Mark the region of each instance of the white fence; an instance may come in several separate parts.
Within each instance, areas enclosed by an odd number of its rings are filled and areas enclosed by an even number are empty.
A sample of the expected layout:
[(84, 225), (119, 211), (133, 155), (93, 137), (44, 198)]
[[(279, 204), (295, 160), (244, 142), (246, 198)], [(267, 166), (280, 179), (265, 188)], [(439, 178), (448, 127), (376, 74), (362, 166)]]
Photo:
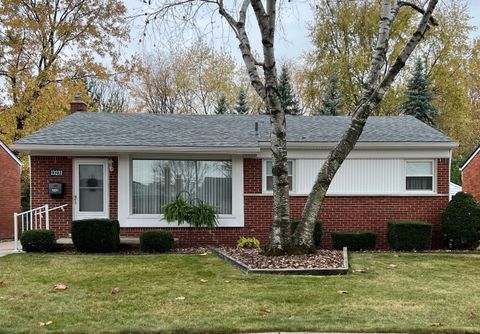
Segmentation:
[(52, 208), (49, 208), (49, 204), (44, 204), (46, 205), (19, 213), (14, 213), (14, 242), (15, 250), (18, 251), (19, 249), (18, 244), (19, 236), (24, 232), (29, 230), (44, 229), (50, 229), (49, 218), (49, 213), (55, 210), (60, 209), (64, 212), (64, 208), (69, 204), (66, 204)]

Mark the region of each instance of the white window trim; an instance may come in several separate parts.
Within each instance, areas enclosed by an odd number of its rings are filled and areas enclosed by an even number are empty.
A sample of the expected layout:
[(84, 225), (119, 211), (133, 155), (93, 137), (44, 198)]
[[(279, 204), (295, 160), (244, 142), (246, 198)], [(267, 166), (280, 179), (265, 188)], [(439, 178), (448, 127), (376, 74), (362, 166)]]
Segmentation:
[[(267, 175), (266, 171), (267, 161), (272, 161), (272, 159), (262, 159), (262, 193), (265, 194), (273, 194), (273, 190), (267, 190)], [(293, 181), (292, 190), (288, 193), (291, 195), (295, 195), (296, 193), (296, 171), (295, 160), (293, 159), (287, 159), (287, 162), (292, 162), (292, 183)]]
[[(132, 179), (132, 159), (160, 159), (167, 160), (173, 158), (161, 155), (141, 156), (119, 155), (118, 174), (118, 207), (119, 205), (118, 217), (121, 227), (181, 227), (190, 228), (188, 224), (179, 225), (176, 223), (169, 223), (164, 220), (162, 214), (132, 214), (132, 197), (131, 193), (132, 189), (131, 185)], [(218, 215), (218, 227), (244, 227), (243, 168), (243, 158), (234, 156), (225, 157), (211, 156), (204, 156), (193, 159), (186, 156), (176, 156), (175, 159), (196, 160), (232, 160), (232, 214), (222, 214)]]
[[(405, 160), (404, 167), (404, 189), (406, 193), (410, 195), (413, 194), (437, 194), (437, 160), (435, 159), (407, 159), (409, 160)], [(427, 177), (432, 177), (432, 189), (430, 190), (411, 190), (407, 189), (406, 184), (406, 178), (410, 176), (413, 177), (417, 176), (420, 177), (424, 176)], [(432, 164), (432, 175), (417, 175), (413, 176), (411, 175), (407, 175), (407, 164), (410, 162), (427, 162)]]

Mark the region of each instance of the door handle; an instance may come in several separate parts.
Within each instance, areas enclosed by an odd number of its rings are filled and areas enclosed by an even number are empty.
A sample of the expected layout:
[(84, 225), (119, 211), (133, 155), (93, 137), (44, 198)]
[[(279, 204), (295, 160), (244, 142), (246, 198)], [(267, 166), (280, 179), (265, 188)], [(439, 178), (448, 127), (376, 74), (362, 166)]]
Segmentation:
[(77, 195), (74, 195), (74, 203), (77, 204)]

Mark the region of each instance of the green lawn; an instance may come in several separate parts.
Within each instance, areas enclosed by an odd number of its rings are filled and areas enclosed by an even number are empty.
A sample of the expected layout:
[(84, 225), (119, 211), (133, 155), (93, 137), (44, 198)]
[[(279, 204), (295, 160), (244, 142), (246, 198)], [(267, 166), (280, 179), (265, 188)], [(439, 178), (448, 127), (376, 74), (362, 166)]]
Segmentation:
[[(245, 275), (212, 255), (108, 256), (68, 255), (40, 255), (18, 254), (0, 258), (0, 279), (9, 283), (0, 287), (0, 333), (40, 333), (44, 332), (89, 333), (109, 332), (116, 333), (215, 333), (271, 331), (370, 331), (421, 332), (480, 332), (480, 255), (442, 254), (401, 254), (400, 258), (391, 253), (379, 254), (352, 254), (350, 259), (353, 269), (370, 268), (368, 273), (353, 272), (345, 276), (327, 277), (305, 277), (258, 275)], [(59, 282), (67, 284), (69, 288), (63, 292), (55, 292), (52, 287)], [(111, 294), (112, 287), (120, 287), (120, 294)], [(42, 328), (37, 323), (51, 321), (51, 325)], [(399, 265), (396, 269), (386, 269), (389, 264)], [(339, 294), (337, 290), (346, 290), (349, 294)], [(185, 300), (175, 300), (184, 295)], [(201, 279), (209, 280), (202, 284)]]

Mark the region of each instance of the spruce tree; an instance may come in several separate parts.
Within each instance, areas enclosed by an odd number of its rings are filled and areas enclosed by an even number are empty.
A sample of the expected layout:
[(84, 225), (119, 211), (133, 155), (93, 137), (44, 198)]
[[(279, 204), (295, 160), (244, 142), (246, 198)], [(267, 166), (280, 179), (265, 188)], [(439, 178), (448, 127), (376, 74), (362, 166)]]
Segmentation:
[(249, 105), (248, 107), (246, 92), (242, 89), (241, 89), (238, 96), (235, 107), (234, 108), (234, 112), (237, 114), (248, 114), (250, 110)]
[(432, 104), (433, 94), (430, 86), (430, 82), (423, 61), (417, 58), (412, 76), (408, 82), (406, 96), (406, 101), (402, 104), (401, 108), (404, 114), (413, 116), (425, 123), (432, 126), (436, 126), (438, 113), (436, 108)]
[(321, 99), (321, 107), (314, 113), (318, 115), (323, 115), (334, 116), (338, 115), (339, 111), (343, 104), (343, 100), (339, 88), (338, 78), (336, 74), (332, 74), (329, 78), (324, 92)]
[(281, 74), (279, 79), (278, 88), (281, 103), (282, 107), (286, 114), (294, 115), (298, 115), (302, 113), (300, 109), (298, 99), (293, 91), (290, 78), (287, 67), (284, 64), (281, 69)]
[(225, 94), (222, 94), (218, 100), (217, 99), (217, 103), (215, 107), (215, 114), (227, 114), (229, 113), (229, 109)]

